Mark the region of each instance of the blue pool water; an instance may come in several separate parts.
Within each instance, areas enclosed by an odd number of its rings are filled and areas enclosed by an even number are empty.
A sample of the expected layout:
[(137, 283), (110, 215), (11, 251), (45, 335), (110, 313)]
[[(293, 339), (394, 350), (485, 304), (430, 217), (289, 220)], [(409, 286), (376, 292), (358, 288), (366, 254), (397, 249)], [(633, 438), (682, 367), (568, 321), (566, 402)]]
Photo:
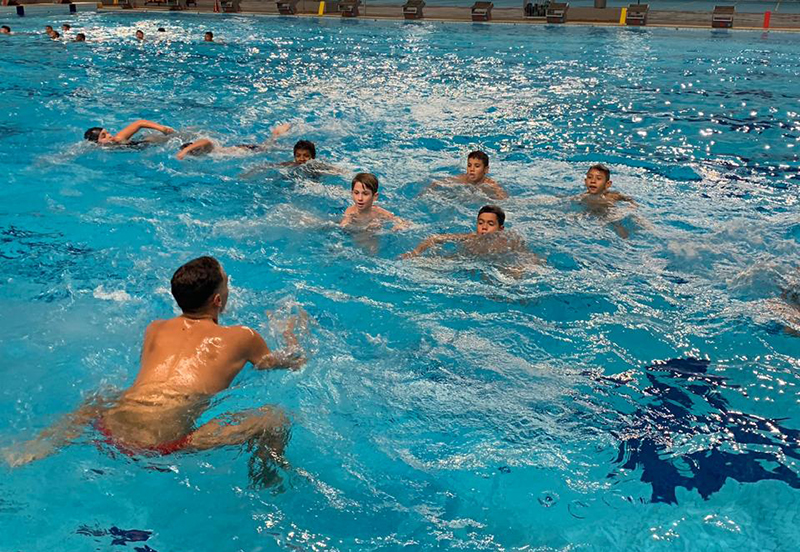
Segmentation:
[[(223, 449), (190, 455), (130, 459), (96, 444), (92, 430), (60, 454), (13, 471), (0, 467), (0, 550), (105, 550), (125, 543), (130, 550), (591, 550), (792, 550), (800, 535), (800, 443), (798, 314), (780, 296), (798, 283), (799, 34), (583, 28), (123, 14), (81, 16), (70, 20), (91, 42), (71, 45), (23, 34), (0, 39), (1, 297), (0, 342), (0, 447), (31, 437), (99, 388), (104, 392), (129, 385), (136, 373), (142, 333), (148, 321), (175, 313), (167, 282), (177, 265), (199, 254), (215, 254), (232, 276), (228, 321), (258, 327), (277, 345), (265, 311), (302, 305), (315, 320), (304, 342), (311, 359), (300, 373), (244, 371), (206, 416), (267, 404), (282, 405), (294, 422), (282, 484), (269, 490), (249, 486), (246, 451)], [(492, 175), (510, 191), (507, 224), (548, 264), (518, 280), (479, 259), (435, 256), (404, 262), (396, 257), (433, 232), (468, 231), (485, 197), (417, 194), (434, 179), (457, 173), (474, 147), (490, 153)], [(350, 172), (372, 170), (381, 180), (380, 204), (417, 224), (408, 230), (359, 241), (335, 226), (349, 200), (347, 177), (266, 168), (245, 179), (244, 171), (291, 158), (291, 144), (302, 137), (316, 141), (320, 158)], [(617, 214), (629, 240), (570, 201), (594, 161), (610, 164), (615, 188), (636, 198), (638, 209)], [(80, 140), (85, 129), (98, 124), (116, 130), (140, 117), (181, 128), (181, 136), (142, 151), (103, 151)], [(236, 144), (262, 139), (278, 121), (295, 125), (274, 151), (247, 157), (175, 160), (180, 141), (201, 135)], [(134, 43), (134, 28), (151, 35), (159, 25), (168, 28), (163, 40)], [(39, 31), (45, 21), (14, 21), (15, 31)], [(208, 28), (228, 44), (211, 46), (197, 41)]]

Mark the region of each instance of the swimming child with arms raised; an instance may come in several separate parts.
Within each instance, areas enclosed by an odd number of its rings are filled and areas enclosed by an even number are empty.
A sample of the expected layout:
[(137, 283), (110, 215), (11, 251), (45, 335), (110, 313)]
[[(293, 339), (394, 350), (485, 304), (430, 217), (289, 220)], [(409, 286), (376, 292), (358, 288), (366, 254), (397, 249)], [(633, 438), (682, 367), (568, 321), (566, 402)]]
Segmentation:
[(150, 129), (158, 131), (164, 135), (168, 135), (176, 132), (170, 127), (146, 120), (138, 120), (126, 126), (121, 132), (113, 134), (103, 127), (93, 127), (87, 130), (84, 134), (84, 138), (89, 141), (105, 146), (131, 146), (162, 141), (166, 138), (162, 136), (150, 135), (139, 141), (131, 141), (131, 138), (140, 131), (144, 129)]
[(247, 362), (259, 369), (285, 368), (298, 369), (305, 363), (294, 329), (301, 317), (291, 317), (283, 334), (288, 347), (280, 351), (271, 351), (257, 332), (245, 326), (220, 326), (218, 320), (228, 301), (228, 277), (217, 260), (210, 257), (200, 257), (185, 264), (174, 273), (171, 283), (172, 293), (182, 311), (181, 315), (171, 319), (154, 321), (146, 329), (142, 346), (140, 371), (132, 385), (114, 400), (102, 399), (91, 400), (21, 448), (3, 451), (6, 461), (12, 466), (18, 466), (50, 455), (79, 437), (84, 427), (90, 424), (101, 434), (104, 442), (129, 455), (165, 455), (179, 450), (196, 451), (227, 445), (254, 444), (264, 460), (281, 454), (285, 445), (286, 418), (279, 409), (265, 406), (242, 412), (222, 414), (196, 428), (196, 421), (209, 406), (210, 398), (228, 387)]
[(272, 129), (270, 138), (264, 142), (259, 144), (240, 144), (232, 146), (223, 146), (207, 138), (199, 139), (182, 145), (180, 150), (176, 156), (178, 160), (182, 160), (188, 156), (198, 156), (207, 154), (213, 152), (225, 155), (239, 155), (250, 152), (256, 153), (266, 151), (272, 148), (276, 139), (287, 132), (292, 126), (288, 123), (276, 126)]

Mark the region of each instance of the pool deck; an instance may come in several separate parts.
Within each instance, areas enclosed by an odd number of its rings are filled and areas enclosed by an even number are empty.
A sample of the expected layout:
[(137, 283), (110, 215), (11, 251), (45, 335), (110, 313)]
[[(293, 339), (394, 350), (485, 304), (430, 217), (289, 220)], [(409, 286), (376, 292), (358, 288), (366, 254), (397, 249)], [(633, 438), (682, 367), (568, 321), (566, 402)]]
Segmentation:
[[(711, 28), (711, 10), (701, 11), (651, 10), (648, 16), (647, 27)], [(585, 5), (570, 7), (567, 25), (590, 25), (619, 26), (622, 6), (597, 9)], [(423, 21), (449, 21), (466, 22), (471, 21), (471, 12), (468, 3), (461, 6), (425, 6)], [(522, 8), (495, 7), (492, 12), (492, 23), (545, 25), (545, 19), (524, 17)], [(403, 20), (402, 2), (393, 5), (368, 3), (367, 7), (361, 6), (360, 19), (380, 19)], [(736, 12), (733, 30), (763, 30), (764, 12), (774, 9), (775, 3), (763, 2), (764, 11)], [(772, 12), (769, 30), (800, 31), (800, 13)], [(277, 3), (273, 2), (246, 0), (241, 3), (241, 14), (268, 15), (278, 16)], [(320, 17), (317, 13), (319, 2), (310, 0), (298, 2), (298, 15), (281, 17)], [(197, 4), (182, 13), (213, 13), (214, 0), (197, 0)], [(124, 10), (140, 12), (165, 11), (165, 8), (154, 5), (144, 6), (142, 0), (137, 0), (138, 7), (134, 10)], [(326, 13), (324, 17), (341, 18), (340, 13)], [(104, 6), (102, 10), (120, 10), (118, 6)], [(697, 2), (698, 7), (704, 5)]]

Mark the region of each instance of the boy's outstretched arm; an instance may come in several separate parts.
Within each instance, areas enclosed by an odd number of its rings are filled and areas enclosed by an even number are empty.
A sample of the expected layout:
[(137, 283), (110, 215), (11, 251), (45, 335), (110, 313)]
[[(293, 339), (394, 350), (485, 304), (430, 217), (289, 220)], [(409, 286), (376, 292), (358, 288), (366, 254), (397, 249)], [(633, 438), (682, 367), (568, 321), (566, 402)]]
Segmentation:
[(487, 191), (493, 199), (501, 200), (505, 200), (509, 197), (508, 193), (495, 181), (490, 179), (486, 181)]
[(303, 321), (303, 315), (296, 315), (289, 318), (286, 330), (282, 333), (287, 347), (276, 351), (271, 351), (262, 337), (256, 332), (252, 332), (253, 336), (250, 344), (251, 352), (248, 360), (259, 370), (282, 367), (294, 370), (301, 368), (306, 362), (303, 352), (295, 332), (297, 323)]
[(176, 154), (177, 159), (182, 160), (188, 155), (197, 150), (206, 149), (210, 150), (213, 149), (213, 143), (208, 139), (203, 138), (195, 141), (190, 144), (178, 152), (177, 156)]
[(406, 259), (415, 257), (419, 255), (430, 248), (435, 245), (452, 241), (460, 241), (472, 235), (470, 234), (438, 234), (430, 237), (422, 241), (416, 248), (411, 251), (401, 255), (401, 259)]
[(151, 129), (156, 130), (164, 134), (170, 134), (176, 132), (170, 127), (146, 120), (137, 120), (126, 127), (115, 135), (114, 139), (117, 141), (124, 141), (129, 139), (138, 132), (143, 129)]

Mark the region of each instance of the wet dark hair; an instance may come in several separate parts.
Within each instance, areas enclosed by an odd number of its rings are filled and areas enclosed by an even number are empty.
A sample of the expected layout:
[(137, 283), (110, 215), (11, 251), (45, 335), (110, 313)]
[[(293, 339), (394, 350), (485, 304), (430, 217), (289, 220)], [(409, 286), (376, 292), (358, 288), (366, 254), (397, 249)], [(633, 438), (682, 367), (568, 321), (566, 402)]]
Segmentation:
[(351, 185), (351, 190), (353, 190), (356, 183), (361, 183), (366, 188), (370, 190), (375, 195), (378, 191), (379, 186), (377, 177), (373, 174), (369, 173), (357, 173), (353, 179)]
[(157, 30), (157, 32), (166, 32), (165, 28), (161, 27), (160, 26)]
[(85, 37), (86, 38), (84, 33), (77, 33), (75, 37), (75, 40), (78, 41), (85, 41)]
[(71, 29), (71, 25), (65, 23), (65, 24), (62, 25), (62, 29), (66, 31)]
[(305, 150), (310, 152), (312, 160), (316, 158), (316, 149), (314, 143), (306, 140), (300, 140), (294, 145), (293, 152), (295, 154), (300, 150)]
[(479, 159), (487, 168), (489, 165), (489, 158), (487, 154), (482, 151), (476, 150), (468, 154), (468, 159)]
[(204, 34), (204, 36), (211, 36), (209, 37), (213, 38), (213, 32), (209, 31), (206, 31)]
[(596, 164), (591, 166), (587, 172), (587, 176), (591, 170), (596, 170), (604, 174), (606, 182), (610, 181), (610, 177), (611, 171), (607, 167), (601, 164)]
[(46, 25), (45, 27), (45, 31), (49, 30), (48, 29), (52, 31), (53, 29), (54, 28), (50, 25)]
[(61, 34), (54, 30), (51, 38), (55, 39), (60, 38)]
[(495, 214), (497, 218), (498, 224), (501, 228), (504, 224), (506, 216), (504, 211), (498, 206), (494, 205), (485, 205), (479, 210), (478, 215), (479, 217), (481, 214), (488, 213)]
[(99, 137), (104, 128), (101, 127), (92, 127), (87, 130), (84, 134), (84, 139), (93, 142), (98, 142)]
[(0, 28), (4, 29), (5, 30), (10, 33), (11, 31), (10, 27), (6, 25), (2, 25)]
[(140, 29), (138, 29), (135, 31), (135, 35), (138, 35), (140, 32), (144, 37), (144, 32)]
[(223, 281), (221, 265), (214, 257), (204, 256), (191, 260), (176, 270), (171, 280), (171, 292), (182, 311), (186, 313), (196, 312), (202, 309), (218, 290)]

